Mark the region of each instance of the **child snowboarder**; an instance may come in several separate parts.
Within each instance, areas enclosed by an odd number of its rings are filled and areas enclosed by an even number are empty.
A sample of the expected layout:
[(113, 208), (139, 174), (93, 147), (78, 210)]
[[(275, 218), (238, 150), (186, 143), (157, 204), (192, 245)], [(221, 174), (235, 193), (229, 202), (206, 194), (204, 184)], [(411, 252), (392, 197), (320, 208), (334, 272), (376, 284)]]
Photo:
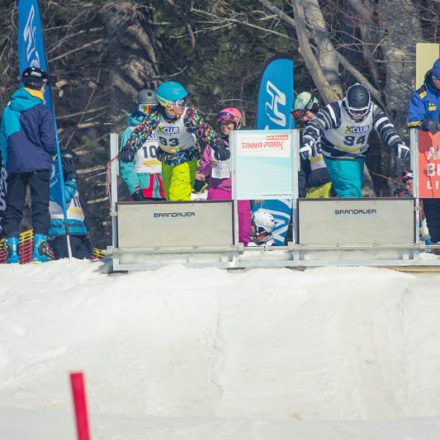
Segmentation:
[(173, 81), (167, 81), (159, 86), (155, 92), (160, 106), (152, 109), (147, 113), (144, 119), (134, 130), (124, 147), (119, 153), (119, 157), (122, 162), (131, 162), (145, 141), (155, 132), (159, 142), (157, 157), (162, 163), (162, 176), (164, 191), (167, 200), (173, 201), (190, 200), (193, 187), (195, 174), (197, 167), (197, 160), (198, 152), (196, 140), (200, 140), (204, 144), (208, 144), (214, 149), (217, 160), (228, 160), (229, 152), (224, 146), (222, 139), (198, 113), (195, 109), (186, 105), (188, 93), (180, 83)]
[[(67, 215), (67, 228), (70, 239), (70, 244), (73, 258), (87, 259), (92, 257), (91, 246), (88, 237), (88, 231), (85, 222), (84, 213), (80, 203), (77, 183), (76, 164), (78, 157), (73, 151), (67, 150), (61, 150), (61, 158), (63, 167), (65, 196)], [(55, 254), (55, 259), (65, 258), (69, 257), (66, 240), (66, 228), (61, 202), (58, 198), (56, 192), (51, 190), (49, 209), (51, 219), (49, 233), (49, 243)], [(54, 172), (52, 178), (56, 178)]]
[[(218, 161), (215, 157), (215, 153), (209, 145), (204, 151), (196, 177), (196, 180), (203, 181), (209, 176), (208, 192), (207, 200), (232, 200), (232, 194), (230, 164), (230, 160)], [(229, 135), (231, 131), (240, 128), (242, 119), (241, 112), (235, 108), (225, 108), (218, 113), (217, 120), (222, 134), (222, 138), (226, 148), (229, 148)], [(241, 199), (238, 203), (239, 229), (239, 241), (246, 246), (249, 244), (249, 239), (251, 224), (251, 214), (250, 201)]]
[[(150, 136), (137, 151), (132, 161), (128, 162), (120, 162), (120, 174), (122, 179), (126, 184), (133, 200), (138, 201), (153, 199), (165, 199), (161, 173), (162, 169), (161, 162), (157, 159), (158, 141), (155, 133), (153, 131)], [(145, 89), (138, 92), (136, 100), (137, 106), (136, 110), (129, 115), (128, 120), (128, 126), (124, 131), (121, 137), (120, 150), (123, 150), (127, 141), (135, 128), (140, 124), (150, 110), (158, 106), (158, 102), (154, 90)]]

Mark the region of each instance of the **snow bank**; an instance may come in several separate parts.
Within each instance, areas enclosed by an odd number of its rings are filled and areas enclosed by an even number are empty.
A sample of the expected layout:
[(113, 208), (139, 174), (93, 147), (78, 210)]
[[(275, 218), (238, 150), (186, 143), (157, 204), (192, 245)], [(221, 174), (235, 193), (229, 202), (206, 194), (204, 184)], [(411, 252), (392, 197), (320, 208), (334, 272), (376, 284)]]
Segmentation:
[(438, 439), (440, 431), (440, 275), (423, 277), (375, 268), (320, 268), (302, 272), (286, 269), (235, 271), (212, 269), (189, 269), (176, 265), (153, 271), (108, 276), (99, 273), (97, 263), (60, 261), (41, 265), (0, 266), (0, 440), (75, 440), (68, 376), (69, 371), (82, 370), (86, 375), (93, 440), (190, 439), (353, 439)]

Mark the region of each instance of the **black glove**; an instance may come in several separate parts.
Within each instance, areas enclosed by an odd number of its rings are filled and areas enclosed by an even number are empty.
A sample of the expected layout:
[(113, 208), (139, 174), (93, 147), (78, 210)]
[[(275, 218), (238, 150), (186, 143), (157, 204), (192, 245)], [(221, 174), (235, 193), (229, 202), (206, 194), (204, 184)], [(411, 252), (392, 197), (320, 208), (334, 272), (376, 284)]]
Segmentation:
[(133, 148), (129, 147), (125, 148), (125, 147), (120, 151), (119, 155), (119, 159), (123, 162), (131, 162), (134, 160), (136, 152)]
[(422, 124), (421, 126), (421, 130), (431, 132), (432, 135), (436, 134), (439, 130), (439, 123), (436, 121), (432, 119), (425, 119)]
[(218, 146), (215, 150), (214, 156), (216, 160), (223, 161), (228, 160), (230, 157), (230, 153), (229, 149), (228, 149), (223, 146)]
[(145, 199), (143, 195), (142, 189), (137, 189), (131, 196), (134, 201), (141, 201), (145, 200)]
[(71, 160), (63, 160), (63, 170), (64, 178), (67, 182), (67, 180), (72, 180), (77, 178), (76, 170), (76, 166), (74, 161), (73, 159)]

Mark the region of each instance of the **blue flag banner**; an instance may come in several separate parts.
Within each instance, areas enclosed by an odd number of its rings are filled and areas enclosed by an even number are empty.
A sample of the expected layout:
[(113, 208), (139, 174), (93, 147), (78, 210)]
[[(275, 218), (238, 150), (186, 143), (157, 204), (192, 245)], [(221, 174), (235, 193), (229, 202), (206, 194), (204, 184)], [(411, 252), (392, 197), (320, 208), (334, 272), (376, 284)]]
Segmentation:
[[(289, 129), (294, 128), (294, 121), (290, 114), (293, 108), (294, 76), (294, 67), (293, 60), (286, 58), (274, 58), (266, 66), (263, 72), (260, 82), (258, 101), (257, 120), (257, 129)], [(277, 199), (273, 200), (265, 200), (259, 203), (253, 203), (253, 212), (260, 207), (270, 212), (275, 221), (275, 227), (272, 233), (274, 244), (280, 246), (285, 245), (286, 236), (293, 211), (292, 204), (292, 200), (282, 199)]]
[[(38, 0), (20, 0), (18, 6), (18, 48), (19, 70), (20, 78), (23, 71), (28, 67), (38, 67), (44, 70), (49, 74), (48, 65), (45, 50), (42, 24), (40, 16), (39, 5)], [(50, 198), (62, 207), (65, 217), (67, 223), (67, 218), (62, 167), (54, 110), (51, 97), (50, 84), (47, 84), (45, 92), (45, 100), (44, 104), (51, 110), (55, 124), (55, 133), (57, 145), (57, 160), (52, 169), (50, 184)]]
[(293, 73), (294, 66), (292, 60), (284, 58), (276, 58), (267, 64), (260, 81), (257, 116), (257, 129), (289, 129), (294, 127), (294, 122), (291, 113), (293, 106), (294, 76)]

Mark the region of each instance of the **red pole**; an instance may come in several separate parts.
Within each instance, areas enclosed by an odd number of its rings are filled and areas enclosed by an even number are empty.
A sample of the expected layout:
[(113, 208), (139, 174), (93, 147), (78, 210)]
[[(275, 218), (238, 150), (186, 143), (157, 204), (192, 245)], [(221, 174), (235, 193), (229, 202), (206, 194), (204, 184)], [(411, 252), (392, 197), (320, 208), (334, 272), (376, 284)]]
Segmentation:
[(76, 421), (77, 433), (78, 440), (90, 440), (88, 417), (87, 410), (85, 390), (83, 372), (78, 372), (76, 373), (71, 373), (70, 375), (72, 395), (74, 404)]

